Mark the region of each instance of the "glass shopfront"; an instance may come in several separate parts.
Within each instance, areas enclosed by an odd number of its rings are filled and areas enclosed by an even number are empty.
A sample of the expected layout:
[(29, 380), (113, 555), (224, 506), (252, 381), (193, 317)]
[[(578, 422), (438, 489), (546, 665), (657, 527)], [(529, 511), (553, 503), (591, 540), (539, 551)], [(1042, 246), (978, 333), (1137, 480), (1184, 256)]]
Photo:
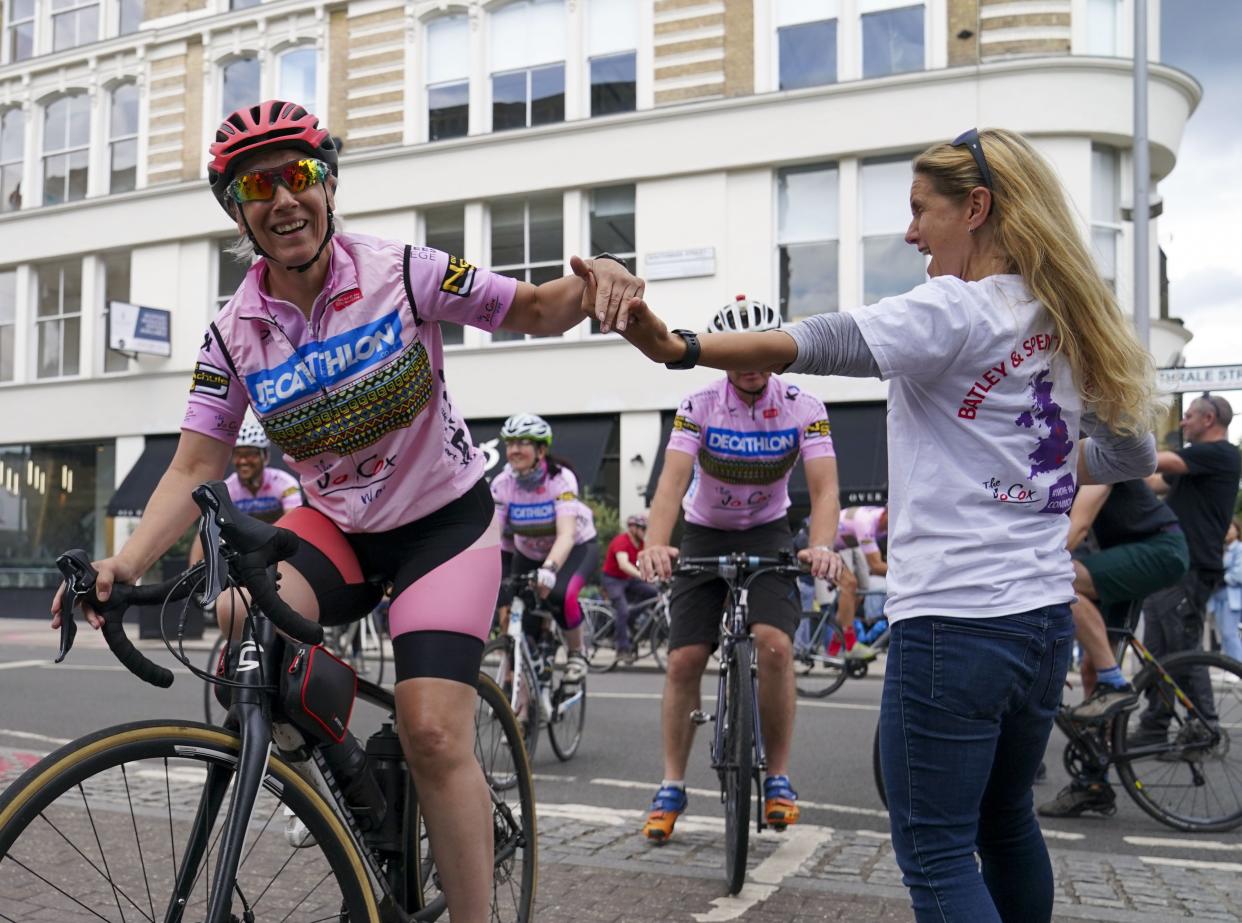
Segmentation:
[(27, 589), (54, 589), (61, 580), (53, 562), (56, 555), (67, 549), (82, 548), (97, 559), (109, 553), (104, 509), (115, 485), (115, 444), (111, 443), (75, 443), (0, 446), (0, 590)]

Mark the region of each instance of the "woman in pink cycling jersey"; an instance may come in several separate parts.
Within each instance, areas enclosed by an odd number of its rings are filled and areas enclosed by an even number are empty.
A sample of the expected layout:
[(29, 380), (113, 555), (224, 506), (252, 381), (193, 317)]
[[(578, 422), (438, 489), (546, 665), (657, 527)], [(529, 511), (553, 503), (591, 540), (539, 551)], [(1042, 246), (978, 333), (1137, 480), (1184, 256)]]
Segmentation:
[(302, 484), (310, 503), (280, 520), (303, 539), (298, 553), (280, 566), (280, 596), (306, 617), (332, 625), (364, 616), (380, 598), (373, 576), (394, 583), (390, 620), (396, 664), (399, 731), (420, 795), (451, 917), (469, 923), (487, 919), (493, 859), (490, 794), (474, 753), (475, 680), (500, 581), (500, 531), (483, 473), (484, 461), (447, 391), (439, 320), (538, 335), (558, 334), (579, 323), (588, 283), (597, 283), (601, 308), (641, 292), (644, 285), (614, 259), (571, 260), (574, 275), (535, 286), (488, 272), (440, 251), (333, 230), (338, 158), (335, 142), (314, 116), (292, 102), (266, 101), (228, 115), (214, 137), (208, 175), (214, 197), (259, 255), (234, 296), (209, 326), (199, 355), (176, 456), (157, 487), (137, 530), (117, 555), (97, 563), (100, 598), (107, 598), (114, 581), (135, 581), (197, 517), (190, 490), (223, 474), (246, 409), (251, 408)]
[(506, 447), (507, 466), (490, 484), (498, 516), (507, 532), (511, 532), (515, 550), (511, 565), (513, 574), (535, 573), (541, 595), (551, 601), (569, 651), (563, 682), (578, 683), (586, 676), (587, 663), (583, 648), (582, 615), (577, 596), (598, 565), (598, 546), (592, 510), (579, 498), (578, 477), (564, 462), (551, 454), (552, 430), (548, 423), (536, 414), (520, 413), (508, 418), (500, 431)]

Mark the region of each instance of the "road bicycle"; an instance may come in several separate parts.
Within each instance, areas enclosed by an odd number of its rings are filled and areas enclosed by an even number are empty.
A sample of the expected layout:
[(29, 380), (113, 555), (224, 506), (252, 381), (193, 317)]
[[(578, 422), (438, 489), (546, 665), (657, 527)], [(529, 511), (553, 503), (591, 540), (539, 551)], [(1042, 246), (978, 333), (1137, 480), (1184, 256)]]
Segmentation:
[[(866, 677), (870, 661), (845, 657), (844, 634), (836, 619), (836, 603), (824, 605), (818, 612), (804, 612), (802, 621), (795, 636), (794, 649), (795, 684), (798, 696), (805, 698), (825, 698), (839, 689), (847, 679)], [(885, 630), (868, 645), (876, 655), (887, 649), (890, 637), (889, 629)], [(859, 611), (863, 609), (867, 597), (885, 598), (884, 591), (870, 591), (859, 594)]]
[[(394, 693), (364, 679), (357, 680), (357, 698), (383, 718), (364, 746), (348, 732), (354, 689), (352, 672), (318, 646), (323, 629), (298, 615), (277, 597), (272, 565), (294, 553), (297, 536), (238, 513), (221, 481), (213, 481), (194, 490), (204, 547), (218, 550), (180, 576), (155, 586), (115, 585), (107, 604), (95, 599), (95, 573), (84, 551), (67, 552), (57, 562), (66, 580), (58, 663), (70, 652), (76, 631), (72, 607), (84, 600), (104, 616), (103, 636), (114, 655), (136, 676), (163, 689), (174, 675), (133, 648), (121, 623), (128, 604), (169, 604), (203, 586), (196, 601), (209, 611), (227, 585), (246, 589), (248, 611), (233, 667), (218, 676), (191, 665), (182, 644), (168, 648), (195, 675), (229, 690), (233, 701), (224, 727), (176, 719), (139, 721), (106, 728), (68, 744), (35, 764), (0, 796), (0, 919), (23, 919), (37, 910), (44, 919), (204, 921), (307, 920), (397, 923), (444, 918), (446, 905), (413, 783), (394, 730)], [(475, 723), (476, 754), (489, 784), (494, 855), (491, 920), (530, 921), (536, 883), (536, 839), (533, 783), (518, 727), (503, 695), (490, 679), (480, 675)], [(314, 733), (308, 715), (323, 724), (324, 735)]]
[(763, 807), (762, 780), (766, 763), (758, 701), (758, 683), (756, 653), (748, 625), (750, 585), (763, 574), (799, 574), (803, 570), (791, 552), (773, 556), (757, 556), (735, 553), (729, 555), (681, 558), (673, 573), (677, 576), (710, 575), (724, 580), (728, 587), (720, 627), (721, 660), (714, 715), (698, 709), (688, 717), (696, 725), (715, 723), (711, 749), (711, 764), (718, 774), (725, 811), (725, 874), (730, 894), (739, 893), (744, 883), (749, 840), (749, 806), (754, 792), (757, 833), (767, 828)]
[[(629, 606), (629, 639), (636, 660), (650, 655), (662, 671), (667, 669), (667, 645), (669, 634), (669, 586), (664, 584), (657, 595)], [(616, 611), (611, 602), (603, 598), (582, 597), (579, 601), (583, 614), (585, 632), (584, 636), (591, 672), (609, 673), (622, 663), (616, 652)]]
[[(1141, 705), (1092, 724), (1076, 721), (1063, 701), (1054, 720), (1068, 739), (1062, 757), (1066, 770), (1074, 778), (1103, 778), (1114, 768), (1124, 790), (1145, 813), (1173, 829), (1186, 832), (1225, 832), (1242, 826), (1242, 751), (1232, 749), (1232, 738), (1242, 726), (1242, 663), (1217, 652), (1198, 650), (1178, 652), (1158, 660), (1133, 633), (1141, 613), (1142, 600), (1130, 604), (1123, 628), (1108, 627), (1119, 665), (1130, 651), (1141, 665), (1132, 681)], [(1143, 702), (1168, 728), (1145, 741), (1137, 737)], [(873, 770), (882, 801), (886, 804), (879, 754), (878, 727), (873, 745)], [(1213, 718), (1191, 692), (1198, 685), (1211, 691)]]
[(506, 632), (488, 643), (484, 650), (482, 669), (503, 692), (516, 716), (523, 735), (527, 754), (533, 759), (541, 729), (546, 727), (553, 751), (559, 760), (568, 762), (578, 751), (584, 731), (587, 697), (586, 680), (568, 686), (556, 676), (564, 670), (564, 663), (557, 663), (557, 655), (563, 646), (548, 603), (540, 598), (532, 574), (504, 578), (504, 582), (513, 595)]
[[(340, 659), (348, 663), (359, 677), (377, 685), (384, 685), (386, 672), (391, 676), (391, 643), (387, 636), (386, 611), (378, 608), (363, 618), (344, 625), (324, 626), (324, 647)], [(208, 724), (222, 725), (227, 712), (213, 684), (205, 683), (203, 687), (203, 701), (205, 720)], [(210, 651), (206, 662), (209, 673), (217, 671), (226, 652), (227, 640), (220, 632)]]

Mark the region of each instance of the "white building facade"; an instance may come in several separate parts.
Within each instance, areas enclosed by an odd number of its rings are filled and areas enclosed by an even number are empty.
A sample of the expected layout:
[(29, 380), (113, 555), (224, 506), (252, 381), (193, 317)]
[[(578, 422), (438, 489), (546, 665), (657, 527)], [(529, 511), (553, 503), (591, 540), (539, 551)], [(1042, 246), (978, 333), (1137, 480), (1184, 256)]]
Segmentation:
[[(672, 324), (701, 329), (716, 309), (740, 293), (779, 305), (786, 318), (852, 308), (907, 289), (923, 279), (923, 259), (903, 242), (911, 155), (970, 127), (1002, 126), (1027, 134), (1058, 170), (1125, 310), (1132, 310), (1130, 0), (394, 0), (80, 0), (0, 0), (0, 586), (41, 592), (51, 582), (50, 555), (77, 544), (100, 556), (114, 549), (140, 506), (179, 429), (192, 364), (205, 328), (244, 272), (223, 250), (236, 236), (206, 188), (206, 147), (223, 113), (273, 95), (304, 102), (344, 141), (338, 209), (346, 229), (429, 245), (534, 282), (565, 274), (570, 256), (605, 250), (632, 259), (653, 304)], [(667, 372), (585, 321), (562, 337), (525, 339), (447, 328), (448, 384), (481, 443), (495, 435), (495, 421), (517, 411), (536, 411), (563, 425), (586, 463), (583, 479), (627, 514), (642, 510), (668, 411), (717, 372)], [(1189, 76), (1153, 62), (1149, 95), (1152, 180), (1168, 175), (1200, 90)], [(169, 357), (131, 355), (107, 346), (112, 300), (170, 311)], [(884, 386), (874, 381), (796, 378), (851, 424), (850, 434), (883, 428)], [(1152, 304), (1152, 347), (1158, 365), (1172, 365), (1190, 334)], [(871, 439), (843, 485), (855, 500), (885, 481)], [(1151, 3), (1151, 61), (1158, 59), (1159, 4)], [(1160, 291), (1160, 264), (1153, 228), (1151, 291)]]

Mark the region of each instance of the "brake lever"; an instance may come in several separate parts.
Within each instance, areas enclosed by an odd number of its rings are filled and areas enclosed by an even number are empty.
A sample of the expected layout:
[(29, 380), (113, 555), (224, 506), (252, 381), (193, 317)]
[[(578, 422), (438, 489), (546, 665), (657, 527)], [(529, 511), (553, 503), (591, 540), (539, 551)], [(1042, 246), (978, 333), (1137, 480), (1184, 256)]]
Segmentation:
[[(218, 598), (224, 591), (223, 579), (224, 569), (220, 549), (221, 527), (214, 508), (209, 512), (207, 507), (215, 507), (209, 502), (199, 502), (203, 510), (199, 525), (199, 539), (205, 553), (204, 562), (206, 567), (205, 578), (205, 588), (201, 594), (196, 594), (196, 602), (204, 611), (212, 611)], [(206, 498), (211, 496), (209, 492), (202, 491)], [(199, 492), (195, 490), (195, 499), (199, 500)]]
[(61, 663), (71, 650), (77, 633), (76, 619), (74, 613), (80, 601), (91, 596), (95, 588), (97, 575), (87, 554), (81, 550), (75, 549), (59, 555), (55, 563), (65, 579), (65, 591), (62, 595), (60, 637), (60, 644), (55, 663)]

